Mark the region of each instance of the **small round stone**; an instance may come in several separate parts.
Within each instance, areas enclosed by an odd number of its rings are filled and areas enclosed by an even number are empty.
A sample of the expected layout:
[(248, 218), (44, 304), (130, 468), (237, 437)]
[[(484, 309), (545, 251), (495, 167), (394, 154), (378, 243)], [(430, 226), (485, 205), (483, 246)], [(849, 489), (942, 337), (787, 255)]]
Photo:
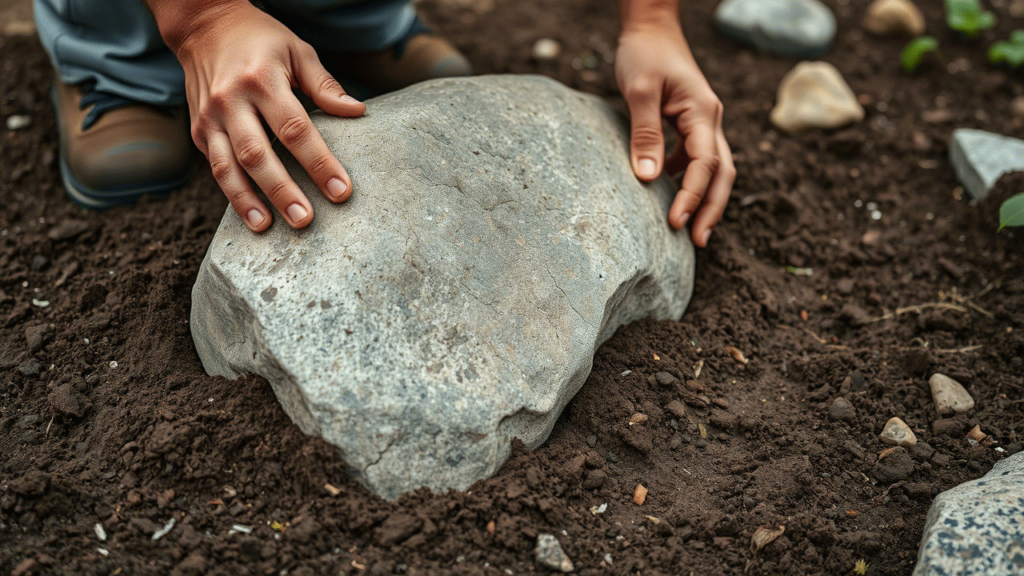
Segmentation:
[(914, 446), (917, 442), (915, 434), (905, 422), (899, 418), (893, 416), (886, 424), (880, 436), (881, 441), (887, 444), (908, 447)]
[(560, 54), (561, 48), (560, 43), (555, 40), (547, 38), (543, 38), (536, 41), (533, 46), (531, 53), (533, 57), (538, 60), (553, 60)]

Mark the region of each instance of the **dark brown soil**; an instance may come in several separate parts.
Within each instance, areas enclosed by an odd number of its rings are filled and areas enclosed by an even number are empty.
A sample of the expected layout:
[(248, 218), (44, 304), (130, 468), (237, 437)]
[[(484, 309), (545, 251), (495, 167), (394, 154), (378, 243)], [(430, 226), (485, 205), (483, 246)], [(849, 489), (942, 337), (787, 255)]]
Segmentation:
[[(995, 231), (995, 202), (971, 206), (946, 162), (952, 127), (977, 127), (1024, 137), (1024, 118), (1013, 116), (1009, 101), (1024, 93), (1020, 77), (984, 64), (984, 43), (960, 42), (945, 33), (937, 3), (925, 2), (929, 28), (943, 41), (942, 61), (910, 77), (899, 70), (900, 40), (865, 38), (858, 25), (867, 1), (830, 2), (840, 19), (840, 35), (829, 57), (867, 104), (867, 120), (843, 131), (785, 137), (766, 121), (779, 80), (796, 62), (745, 51), (711, 31), (712, 0), (688, 1), (683, 20), (699, 60), (724, 103), (740, 176), (723, 223), (699, 258), (696, 296), (682, 322), (643, 322), (624, 328), (598, 352), (589, 382), (567, 409), (548, 442), (533, 453), (520, 448), (497, 476), (464, 493), (407, 495), (393, 503), (382, 502), (351, 481), (330, 446), (301, 434), (285, 417), (266, 382), (256, 377), (234, 382), (204, 376), (187, 327), (190, 292), (201, 259), (226, 205), (206, 169), (174, 198), (97, 214), (75, 208), (63, 197), (54, 160), (56, 141), (48, 94), (51, 73), (43, 52), (31, 38), (0, 37), (0, 115), (30, 114), (32, 127), (0, 136), (0, 531), (0, 571), (18, 574), (516, 574), (541, 571), (532, 554), (537, 533), (555, 533), (581, 574), (847, 574), (864, 558), (868, 575), (910, 573), (929, 504), (936, 493), (983, 474), (998, 459), (1021, 448), (1017, 431), (1024, 421), (1024, 241)], [(483, 72), (543, 73), (617, 101), (610, 59), (616, 36), (615, 3), (604, 0), (432, 2), (425, 9)], [(978, 403), (970, 415), (936, 422), (926, 379), (937, 370), (963, 381)], [(930, 447), (886, 454), (877, 434), (890, 416), (902, 417)], [(558, 38), (565, 47), (557, 62), (531, 62), (530, 47), (540, 37)], [(785, 526), (785, 534), (756, 554), (750, 536), (760, 527)], [(857, 412), (850, 420), (831, 420), (828, 406), (842, 394)], [(977, 423), (996, 442), (971, 447), (964, 433)], [(1004, 178), (999, 196), (1024, 190), (1024, 175)], [(650, 490), (642, 507), (632, 503), (637, 483)], [(152, 535), (173, 518), (177, 524), (158, 541)], [(786, 267), (814, 269), (811, 276), (791, 274)], [(998, 10), (1002, 38), (1011, 20)], [(630, 426), (634, 412), (649, 420)]]

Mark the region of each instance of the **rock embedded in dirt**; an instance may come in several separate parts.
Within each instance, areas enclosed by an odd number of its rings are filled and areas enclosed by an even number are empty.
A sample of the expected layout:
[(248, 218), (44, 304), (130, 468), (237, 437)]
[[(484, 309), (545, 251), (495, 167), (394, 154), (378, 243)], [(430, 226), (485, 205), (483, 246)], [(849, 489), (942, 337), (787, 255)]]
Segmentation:
[(914, 446), (917, 442), (915, 434), (903, 420), (897, 417), (893, 417), (887, 421), (880, 436), (881, 441), (887, 444), (908, 447)]
[(984, 477), (960, 485), (937, 495), (929, 511), (916, 565), (913, 575), (951, 574), (997, 576), (1021, 575), (1024, 547), (1024, 502), (1021, 497), (1021, 487), (1024, 483), (1024, 453), (1018, 453), (997, 463)]
[(959, 382), (941, 373), (935, 373), (928, 381), (937, 413), (944, 416), (968, 412), (975, 407), (974, 399)]
[(950, 160), (958, 178), (973, 199), (980, 200), (987, 196), (1002, 175), (1017, 171), (1024, 171), (1024, 140), (975, 129), (956, 129), (953, 133), (950, 145)]
[(537, 542), (535, 550), (535, 558), (537, 563), (547, 568), (557, 571), (568, 573), (574, 571), (574, 566), (572, 562), (563, 550), (559, 541), (551, 534), (542, 533), (537, 535)]
[(303, 431), (338, 445), (353, 477), (388, 499), (424, 485), (436, 491), (463, 489), (498, 470), (516, 437), (533, 449), (546, 439), (562, 409), (588, 378), (595, 349), (623, 324), (648, 316), (660, 319), (679, 318), (688, 304), (694, 279), (694, 251), (687, 234), (672, 232), (665, 219), (676, 187), (666, 177), (642, 186), (631, 171), (627, 124), (605, 103), (538, 76), (492, 76), (432, 81), (373, 100), (374, 114), (352, 120), (313, 114), (315, 124), (361, 189), (343, 206), (329, 203), (289, 155), (286, 164), (315, 207), (316, 218), (308, 228), (297, 232), (280, 222), (263, 235), (252, 235), (232, 209), (226, 213), (204, 259), (193, 291), (192, 334), (207, 373), (234, 378), (253, 372), (268, 379), (284, 409)]
[(33, 359), (29, 359), (19, 365), (17, 371), (24, 376), (35, 376), (39, 375), (42, 369), (42, 365), (37, 361)]
[(898, 34), (913, 37), (923, 35), (926, 26), (924, 17), (919, 8), (910, 0), (877, 0), (869, 6), (863, 22), (865, 29), (872, 33), (880, 36)]
[(775, 54), (811, 58), (821, 56), (829, 50), (836, 32), (836, 20), (830, 9), (817, 0), (725, 0), (717, 6), (714, 17), (716, 25), (722, 33), (742, 43), (752, 46), (758, 50)]
[(831, 419), (841, 421), (851, 422), (856, 420), (856, 411), (852, 404), (843, 397), (839, 396), (832, 403), (829, 410), (829, 415)]
[(881, 456), (872, 469), (872, 474), (879, 482), (888, 483), (892, 483), (906, 480), (910, 476), (914, 469), (914, 464), (913, 460), (907, 451), (902, 447), (896, 447), (888, 450)]
[(65, 220), (52, 228), (48, 231), (47, 236), (50, 240), (57, 241), (66, 241), (74, 238), (88, 230), (89, 226), (87, 222), (78, 220)]
[(50, 329), (48, 325), (37, 325), (28, 327), (25, 330), (25, 336), (30, 352), (34, 353), (40, 350), (46, 343), (49, 339), (50, 335)]
[(50, 394), (48, 399), (50, 407), (59, 415), (64, 417), (81, 418), (85, 413), (84, 403), (80, 394), (74, 389), (70, 383), (66, 383), (58, 386)]
[(825, 62), (801, 62), (783, 78), (778, 90), (777, 104), (770, 114), (770, 119), (773, 125), (789, 133), (795, 133), (811, 129), (834, 129), (862, 120), (865, 114), (864, 110), (854, 93), (834, 66)]

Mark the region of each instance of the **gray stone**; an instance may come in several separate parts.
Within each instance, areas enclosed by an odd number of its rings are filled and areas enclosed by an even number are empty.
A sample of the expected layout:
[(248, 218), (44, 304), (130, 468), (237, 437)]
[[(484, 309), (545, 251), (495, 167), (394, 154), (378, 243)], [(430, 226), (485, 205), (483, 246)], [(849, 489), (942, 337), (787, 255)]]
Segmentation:
[(835, 399), (831, 405), (829, 411), (829, 415), (831, 419), (836, 420), (851, 422), (856, 420), (856, 411), (852, 404), (843, 397), (840, 396)]
[(958, 178), (973, 199), (978, 200), (983, 199), (991, 190), (1002, 175), (1016, 171), (1024, 171), (1024, 140), (1009, 137), (985, 131), (973, 129), (956, 129), (953, 133), (950, 145), (950, 160)]
[(1024, 455), (1022, 451), (1001, 461), (984, 477), (961, 485), (937, 495), (929, 511), (913, 576), (953, 575), (964, 576), (1008, 576), (1024, 574)]
[(776, 54), (812, 58), (825, 54), (829, 49), (836, 33), (836, 19), (828, 7), (816, 0), (723, 0), (715, 11), (714, 20), (719, 29), (727, 36), (762, 51)]
[(535, 550), (535, 556), (537, 563), (550, 569), (566, 573), (574, 571), (574, 566), (572, 562), (564, 552), (558, 540), (552, 534), (539, 534), (537, 538), (537, 544)]
[(941, 373), (935, 373), (929, 380), (929, 384), (936, 410), (940, 415), (945, 416), (968, 412), (974, 408), (975, 402), (973, 398), (959, 382)]
[(463, 489), (495, 472), (507, 457), (514, 437), (535, 448), (546, 439), (558, 416), (589, 375), (595, 349), (624, 324), (644, 317), (679, 318), (688, 304), (694, 281), (694, 251), (686, 233), (672, 231), (665, 221), (676, 188), (667, 178), (642, 186), (633, 175), (628, 158), (628, 125), (603, 102), (538, 76), (495, 76), (432, 81), (369, 101), (367, 116), (353, 120), (314, 114), (315, 123), (352, 176), (356, 194), (344, 205), (330, 205), (290, 156), (284, 162), (314, 205), (317, 217), (307, 229), (295, 232), (279, 221), (264, 235), (252, 235), (232, 209), (227, 211), (211, 244), (194, 286), (191, 331), (207, 373), (234, 378), (252, 372), (271, 382), (284, 409), (305, 433), (321, 436), (338, 447), (353, 476), (386, 499), (425, 485), (434, 490)]

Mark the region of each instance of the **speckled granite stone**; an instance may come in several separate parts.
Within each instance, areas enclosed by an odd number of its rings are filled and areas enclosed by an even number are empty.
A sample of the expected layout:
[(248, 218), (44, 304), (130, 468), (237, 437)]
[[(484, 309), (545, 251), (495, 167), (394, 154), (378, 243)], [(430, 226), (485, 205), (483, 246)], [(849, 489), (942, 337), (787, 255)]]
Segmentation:
[(680, 318), (689, 301), (694, 282), (694, 250), (687, 233), (672, 231), (666, 217), (676, 189), (667, 177), (642, 186), (630, 167), (628, 125), (605, 102), (540, 76), (495, 76), (431, 81), (369, 101), (367, 116), (352, 119), (313, 114), (314, 122), (353, 178), (355, 193), (345, 205), (331, 205), (286, 153), (284, 163), (315, 207), (315, 220), (306, 230), (293, 231), (279, 219), (268, 232), (255, 236), (229, 208), (204, 259), (193, 292), (191, 330), (206, 371), (231, 378), (254, 372), (268, 379), (285, 411), (305, 433), (319, 435), (338, 447), (353, 477), (386, 499), (423, 486), (436, 490), (463, 489), (495, 472), (507, 457), (514, 437), (535, 448), (546, 439), (560, 412), (589, 376), (595, 350), (623, 324), (645, 317)]
[(940, 494), (930, 508), (915, 570), (912, 576), (1019, 576), (1024, 573), (1024, 451), (1000, 461), (984, 477), (961, 485)]

